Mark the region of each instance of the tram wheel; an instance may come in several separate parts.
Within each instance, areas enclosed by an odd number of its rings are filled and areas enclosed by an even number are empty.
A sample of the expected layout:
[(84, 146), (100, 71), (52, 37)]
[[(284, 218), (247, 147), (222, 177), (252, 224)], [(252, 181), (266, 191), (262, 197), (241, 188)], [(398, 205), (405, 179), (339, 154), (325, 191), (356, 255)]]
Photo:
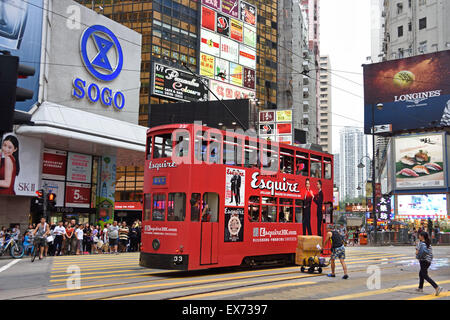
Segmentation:
[(321, 272), (323, 271), (321, 267), (319, 267), (318, 270), (319, 273), (323, 273)]

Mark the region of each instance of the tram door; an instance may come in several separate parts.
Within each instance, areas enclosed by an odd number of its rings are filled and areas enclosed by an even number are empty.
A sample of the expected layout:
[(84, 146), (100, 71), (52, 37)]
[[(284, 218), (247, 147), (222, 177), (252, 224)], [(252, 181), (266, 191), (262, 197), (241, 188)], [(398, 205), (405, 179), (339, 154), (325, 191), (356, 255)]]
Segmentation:
[(218, 194), (214, 193), (204, 193), (203, 198), (204, 207), (208, 206), (201, 218), (201, 232), (200, 255), (200, 264), (204, 265), (207, 264), (216, 264), (218, 261), (218, 257), (219, 217), (219, 198)]

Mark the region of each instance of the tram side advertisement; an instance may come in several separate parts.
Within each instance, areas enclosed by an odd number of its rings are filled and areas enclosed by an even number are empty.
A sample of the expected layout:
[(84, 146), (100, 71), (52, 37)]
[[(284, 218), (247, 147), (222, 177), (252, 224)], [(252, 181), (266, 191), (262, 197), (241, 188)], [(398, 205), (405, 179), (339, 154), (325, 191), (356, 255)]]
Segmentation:
[(244, 208), (225, 208), (225, 233), (224, 242), (243, 242), (244, 226)]
[(225, 206), (243, 207), (245, 203), (245, 170), (243, 170), (232, 168), (226, 168), (226, 178), (225, 201)]

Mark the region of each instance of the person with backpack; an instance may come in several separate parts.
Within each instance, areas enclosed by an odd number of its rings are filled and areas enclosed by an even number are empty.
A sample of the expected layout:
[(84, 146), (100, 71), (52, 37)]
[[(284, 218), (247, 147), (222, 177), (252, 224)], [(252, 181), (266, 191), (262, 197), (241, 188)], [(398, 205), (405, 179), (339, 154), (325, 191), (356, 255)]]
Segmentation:
[(424, 279), (426, 280), (432, 285), (436, 292), (435, 295), (438, 296), (442, 290), (442, 287), (438, 286), (428, 275), (428, 268), (430, 267), (433, 256), (431, 244), (431, 241), (427, 232), (423, 231), (419, 234), (419, 239), (420, 241), (416, 249), (416, 257), (419, 261), (420, 265), (419, 280), (419, 287), (415, 290), (418, 292), (423, 292)]
[(330, 277), (335, 277), (335, 259), (337, 258), (339, 259), (344, 271), (343, 279), (348, 279), (349, 277), (347, 271), (347, 267), (345, 263), (345, 252), (344, 239), (342, 235), (338, 231), (334, 230), (334, 226), (330, 224), (327, 227), (327, 233), (326, 238), (323, 244), (324, 249), (330, 239), (332, 243), (332, 249), (331, 247), (332, 253), (330, 259), (331, 269), (331, 273), (326, 276)]

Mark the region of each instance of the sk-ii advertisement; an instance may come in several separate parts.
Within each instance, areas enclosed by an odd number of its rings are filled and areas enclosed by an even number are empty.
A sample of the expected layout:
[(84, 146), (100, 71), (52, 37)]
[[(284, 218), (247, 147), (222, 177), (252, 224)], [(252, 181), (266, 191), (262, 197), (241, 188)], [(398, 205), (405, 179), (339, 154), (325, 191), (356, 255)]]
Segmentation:
[[(440, 52), (368, 65), (364, 65), (365, 134), (370, 134), (372, 125), (372, 107), (374, 110), (374, 125), (392, 125), (392, 132), (412, 129), (450, 126), (450, 50)], [(383, 107), (380, 111), (375, 105), (383, 103)]]
[(60, 0), (51, 2), (53, 14), (49, 14), (48, 18), (49, 40), (46, 45), (49, 54), (45, 56), (45, 63), (48, 68), (48, 83), (45, 87), (47, 100), (64, 106), (81, 110), (132, 123), (138, 123), (139, 93), (140, 85), (141, 35), (72, 0)]
[(34, 94), (32, 99), (25, 101), (16, 103), (16, 110), (29, 111), (38, 100), (41, 48), (42, 18), (43, 14), (42, 10), (43, 0), (0, 0), (0, 50), (4, 50), (9, 51), (11, 55), (18, 56), (20, 63), (34, 68), (35, 72), (34, 76), (18, 80), (18, 86), (22, 87), (26, 89), (33, 90)]

